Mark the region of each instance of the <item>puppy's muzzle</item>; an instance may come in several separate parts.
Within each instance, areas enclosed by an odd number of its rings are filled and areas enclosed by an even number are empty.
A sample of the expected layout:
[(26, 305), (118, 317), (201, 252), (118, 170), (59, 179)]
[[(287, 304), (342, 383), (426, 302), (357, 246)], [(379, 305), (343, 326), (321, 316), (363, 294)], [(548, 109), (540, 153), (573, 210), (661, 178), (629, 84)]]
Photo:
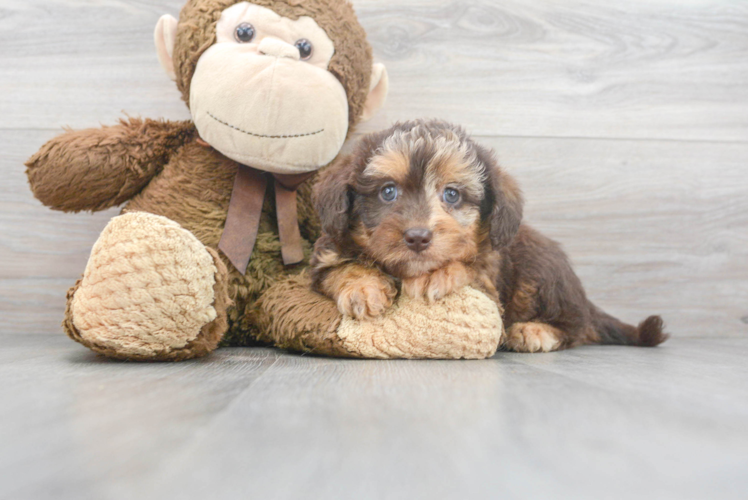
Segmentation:
[(404, 240), (409, 249), (418, 253), (422, 252), (430, 246), (433, 238), (433, 234), (430, 230), (423, 228), (411, 228), (404, 232)]

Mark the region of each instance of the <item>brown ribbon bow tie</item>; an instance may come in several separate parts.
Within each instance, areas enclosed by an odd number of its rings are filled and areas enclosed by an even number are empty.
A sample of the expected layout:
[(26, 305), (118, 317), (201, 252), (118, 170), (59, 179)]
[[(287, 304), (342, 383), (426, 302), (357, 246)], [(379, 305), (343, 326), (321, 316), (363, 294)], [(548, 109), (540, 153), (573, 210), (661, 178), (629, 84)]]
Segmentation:
[(296, 191), (299, 186), (315, 174), (313, 172), (295, 175), (271, 174), (240, 164), (235, 180), (224, 230), (218, 247), (241, 273), (245, 275), (255, 245), (259, 229), (262, 209), (266, 193), (269, 175), (273, 177), (279, 236), (283, 261), (287, 267), (303, 262), (304, 256), (297, 214)]

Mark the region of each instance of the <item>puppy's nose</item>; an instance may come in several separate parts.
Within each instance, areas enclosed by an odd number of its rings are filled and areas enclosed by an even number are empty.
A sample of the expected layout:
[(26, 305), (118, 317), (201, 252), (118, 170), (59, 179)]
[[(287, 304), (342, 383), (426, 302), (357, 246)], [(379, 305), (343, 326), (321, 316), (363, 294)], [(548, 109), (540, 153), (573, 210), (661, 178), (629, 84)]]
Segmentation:
[(409, 249), (410, 249), (416, 252), (421, 252), (427, 249), (430, 245), (432, 240), (433, 234), (430, 230), (423, 228), (413, 228), (407, 230), (404, 234), (404, 239)]

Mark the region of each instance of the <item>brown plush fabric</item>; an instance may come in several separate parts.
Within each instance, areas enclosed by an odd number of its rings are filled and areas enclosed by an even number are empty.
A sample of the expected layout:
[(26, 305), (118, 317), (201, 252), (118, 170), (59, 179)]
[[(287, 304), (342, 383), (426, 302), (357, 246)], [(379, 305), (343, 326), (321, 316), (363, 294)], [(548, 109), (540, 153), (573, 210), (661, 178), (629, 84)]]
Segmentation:
[[(328, 69), (339, 79), (346, 90), (349, 100), (349, 121), (351, 131), (360, 119), (369, 90), (373, 60), (372, 51), (363, 28), (360, 24), (350, 3), (345, 0), (251, 0), (253, 4), (268, 8), (280, 15), (295, 20), (303, 16), (311, 16), (333, 41), (336, 50)], [(177, 84), (184, 100), (189, 106), (190, 84), (198, 61), (203, 52), (216, 42), (215, 26), (223, 10), (243, 0), (190, 0), (181, 11), (174, 55)]]
[(333, 302), (310, 290), (310, 278), (304, 273), (285, 280), (270, 288), (258, 301), (252, 315), (259, 326), (261, 333), (259, 339), (279, 347), (304, 352), (341, 357), (361, 357), (357, 353), (351, 352), (344, 348), (341, 340), (336, 334), (342, 318)]
[(104, 210), (122, 204), (143, 188), (161, 169), (180, 146), (189, 138), (195, 135), (195, 129), (191, 122), (171, 122), (162, 120), (140, 119), (120, 120), (119, 125), (79, 131), (70, 131), (49, 141), (26, 163), (29, 182), (35, 196), (46, 205), (54, 209), (69, 212)]
[[(73, 340), (82, 344), (98, 352), (98, 350), (94, 348), (96, 346), (89, 345), (83, 338), (75, 326), (73, 320), (72, 305), (73, 297), (80, 286), (82, 281), (82, 277), (70, 288), (68, 290), (66, 296), (66, 306), (62, 324), (63, 331)], [(106, 355), (106, 351), (101, 353)]]
[(213, 306), (216, 310), (217, 316), (213, 321), (202, 328), (199, 336), (185, 348), (196, 354), (194, 357), (198, 357), (213, 351), (221, 341), (228, 330), (228, 308), (233, 305), (228, 293), (228, 282), (229, 276), (227, 267), (220, 258), (219, 253), (209, 247), (207, 250), (213, 258), (217, 271), (215, 275), (214, 296), (214, 301)]

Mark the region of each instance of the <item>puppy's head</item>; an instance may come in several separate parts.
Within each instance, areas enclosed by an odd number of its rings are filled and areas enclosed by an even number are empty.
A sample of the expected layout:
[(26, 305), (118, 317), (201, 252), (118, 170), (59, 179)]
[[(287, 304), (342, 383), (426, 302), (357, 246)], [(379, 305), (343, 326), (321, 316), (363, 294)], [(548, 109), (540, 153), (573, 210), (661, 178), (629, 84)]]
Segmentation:
[(461, 128), (439, 121), (415, 121), (398, 124), (388, 130), (363, 138), (352, 155), (343, 158), (321, 174), (315, 189), (316, 208), (320, 216), (324, 232), (347, 254), (361, 254), (374, 260), (390, 273), (401, 278), (414, 277), (437, 269), (452, 261), (470, 262), (482, 251), (500, 248), (508, 244), (516, 234), (522, 217), (522, 196), (514, 180), (500, 169), (492, 153), (471, 140)]

